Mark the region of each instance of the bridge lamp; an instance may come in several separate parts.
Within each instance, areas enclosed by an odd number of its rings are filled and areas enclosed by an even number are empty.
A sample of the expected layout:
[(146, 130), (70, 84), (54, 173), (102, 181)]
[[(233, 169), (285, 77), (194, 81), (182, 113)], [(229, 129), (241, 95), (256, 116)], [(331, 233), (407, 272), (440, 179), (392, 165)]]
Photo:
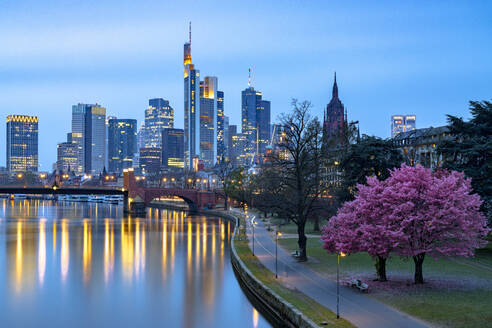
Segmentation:
[(190, 177), (188, 180), (188, 183), (191, 183), (192, 181), (192, 179)]
[(18, 173), (17, 176), (18, 179), (20, 179), (24, 176), (23, 175), (22, 173)]
[(105, 176), (105, 180), (108, 181), (109, 180), (109, 176)]
[(207, 179), (203, 179), (203, 183), (207, 183)]
[(58, 189), (57, 186), (53, 186), (52, 188), (53, 190), (57, 190)]
[(42, 173), (41, 175), (40, 173), (40, 178), (42, 179), (46, 178), (46, 174)]
[(213, 178), (212, 183), (216, 183), (216, 180), (214, 179)]
[(172, 179), (171, 177), (171, 181), (174, 182), (175, 180), (174, 176)]
[(163, 178), (163, 182), (167, 182), (167, 178)]
[(147, 178), (144, 176), (143, 175), (142, 180), (145, 180)]

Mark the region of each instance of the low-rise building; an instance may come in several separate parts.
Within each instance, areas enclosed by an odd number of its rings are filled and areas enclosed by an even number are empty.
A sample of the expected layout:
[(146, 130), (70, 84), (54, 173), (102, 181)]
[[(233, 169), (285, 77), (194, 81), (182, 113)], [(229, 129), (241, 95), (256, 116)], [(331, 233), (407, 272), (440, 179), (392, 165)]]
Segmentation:
[(417, 129), (400, 133), (392, 139), (395, 146), (400, 149), (404, 158), (406, 163), (411, 166), (421, 165), (430, 168), (440, 167), (442, 163), (442, 156), (436, 153), (437, 145), (442, 141), (450, 138), (449, 130), (447, 126), (442, 126), (440, 127), (433, 127)]

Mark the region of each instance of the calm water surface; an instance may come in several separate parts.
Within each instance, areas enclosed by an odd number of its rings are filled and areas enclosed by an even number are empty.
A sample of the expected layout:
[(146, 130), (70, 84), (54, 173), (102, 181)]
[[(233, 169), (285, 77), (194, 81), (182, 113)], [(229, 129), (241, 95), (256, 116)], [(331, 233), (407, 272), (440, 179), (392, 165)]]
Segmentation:
[(185, 212), (151, 209), (145, 218), (123, 217), (122, 206), (85, 203), (55, 203), (47, 201), (13, 201), (1, 199), (0, 204), (0, 327), (72, 327), (76, 326), (137, 327), (270, 327), (268, 323), (250, 303), (240, 289), (230, 263), (229, 243), (234, 228), (230, 222), (216, 218), (201, 216), (189, 216)]

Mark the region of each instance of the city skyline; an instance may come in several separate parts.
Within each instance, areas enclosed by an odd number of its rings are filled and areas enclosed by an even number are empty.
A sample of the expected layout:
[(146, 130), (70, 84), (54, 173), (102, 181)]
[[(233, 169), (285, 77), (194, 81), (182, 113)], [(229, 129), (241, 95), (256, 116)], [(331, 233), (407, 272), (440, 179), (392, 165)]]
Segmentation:
[[(176, 128), (183, 128), (182, 47), (187, 38), (187, 21), (192, 20), (194, 37), (193, 58), (200, 70), (219, 77), (221, 88), (226, 95), (224, 107), (232, 125), (240, 125), (240, 93), (247, 85), (248, 67), (252, 66), (252, 86), (262, 91), (272, 103), (272, 124), (280, 113), (289, 111), (291, 97), (313, 101), (313, 113), (322, 121), (324, 108), (331, 98), (331, 78), (336, 70), (340, 93), (349, 114), (348, 119), (359, 120), (361, 133), (390, 137), (388, 123), (392, 114), (411, 113), (418, 115), (419, 127), (445, 125), (447, 113), (468, 118), (468, 100), (488, 99), (487, 90), (492, 81), (486, 41), (492, 26), (486, 15), (490, 5), (483, 1), (447, 7), (442, 3), (425, 4), (425, 12), (420, 10), (424, 3), (408, 4), (383, 3), (367, 8), (362, 4), (341, 8), (336, 4), (317, 2), (303, 4), (292, 2), (280, 8), (272, 4), (258, 4), (245, 13), (242, 6), (223, 4), (215, 15), (226, 17), (217, 24), (210, 16), (201, 15), (205, 5), (197, 4), (192, 12), (176, 6), (123, 4), (111, 13), (113, 2), (98, 4), (75, 4), (69, 8), (58, 8), (57, 3), (41, 4), (27, 2), (21, 3), (7, 2), (0, 4), (0, 30), (9, 31), (0, 36), (6, 50), (0, 55), (0, 115), (20, 114), (39, 116), (39, 171), (49, 171), (56, 160), (57, 144), (65, 141), (65, 135), (70, 129), (71, 105), (78, 103), (99, 103), (107, 109), (107, 114), (142, 121), (148, 98), (167, 98), (175, 111)], [(174, 16), (165, 22), (139, 21), (145, 13), (165, 10)], [(91, 26), (77, 22), (77, 18), (89, 13), (93, 22)], [(5, 163), (5, 143), (0, 144), (0, 162)], [(247, 37), (255, 38), (255, 45), (244, 41)], [(282, 23), (291, 20), (297, 22), (291, 26)], [(3, 124), (0, 133), (6, 135)]]

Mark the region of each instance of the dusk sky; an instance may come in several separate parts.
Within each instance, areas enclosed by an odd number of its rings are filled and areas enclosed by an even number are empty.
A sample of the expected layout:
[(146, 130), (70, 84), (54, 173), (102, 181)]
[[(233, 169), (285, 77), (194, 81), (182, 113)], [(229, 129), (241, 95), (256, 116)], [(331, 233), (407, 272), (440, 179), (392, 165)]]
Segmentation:
[[(446, 124), (446, 114), (468, 117), (468, 100), (492, 99), (492, 2), (488, 1), (375, 1), (371, 2), (323, 1), (182, 1), (167, 5), (162, 1), (0, 1), (0, 114), (4, 120), (8, 114), (39, 115), (39, 159), (41, 171), (51, 170), (56, 158), (56, 144), (64, 141), (71, 128), (71, 106), (79, 102), (102, 104), (110, 115), (142, 121), (149, 98), (161, 97), (169, 100), (175, 111), (175, 127), (183, 128), (183, 43), (188, 39), (188, 22), (192, 20), (192, 59), (202, 76), (210, 75), (218, 77), (219, 88), (225, 92), (225, 110), (232, 124), (240, 124), (241, 109), (240, 104), (241, 90), (247, 87), (249, 66), (252, 70), (252, 84), (271, 104), (273, 123), (280, 113), (289, 111), (291, 99), (310, 100), (314, 105), (312, 113), (322, 120), (324, 107), (330, 101), (334, 70), (337, 74), (340, 97), (347, 109), (349, 120), (359, 120), (361, 132), (386, 138), (390, 136), (390, 115), (395, 114), (417, 114), (417, 128)], [(5, 166), (5, 120), (0, 126), (0, 166)]]

